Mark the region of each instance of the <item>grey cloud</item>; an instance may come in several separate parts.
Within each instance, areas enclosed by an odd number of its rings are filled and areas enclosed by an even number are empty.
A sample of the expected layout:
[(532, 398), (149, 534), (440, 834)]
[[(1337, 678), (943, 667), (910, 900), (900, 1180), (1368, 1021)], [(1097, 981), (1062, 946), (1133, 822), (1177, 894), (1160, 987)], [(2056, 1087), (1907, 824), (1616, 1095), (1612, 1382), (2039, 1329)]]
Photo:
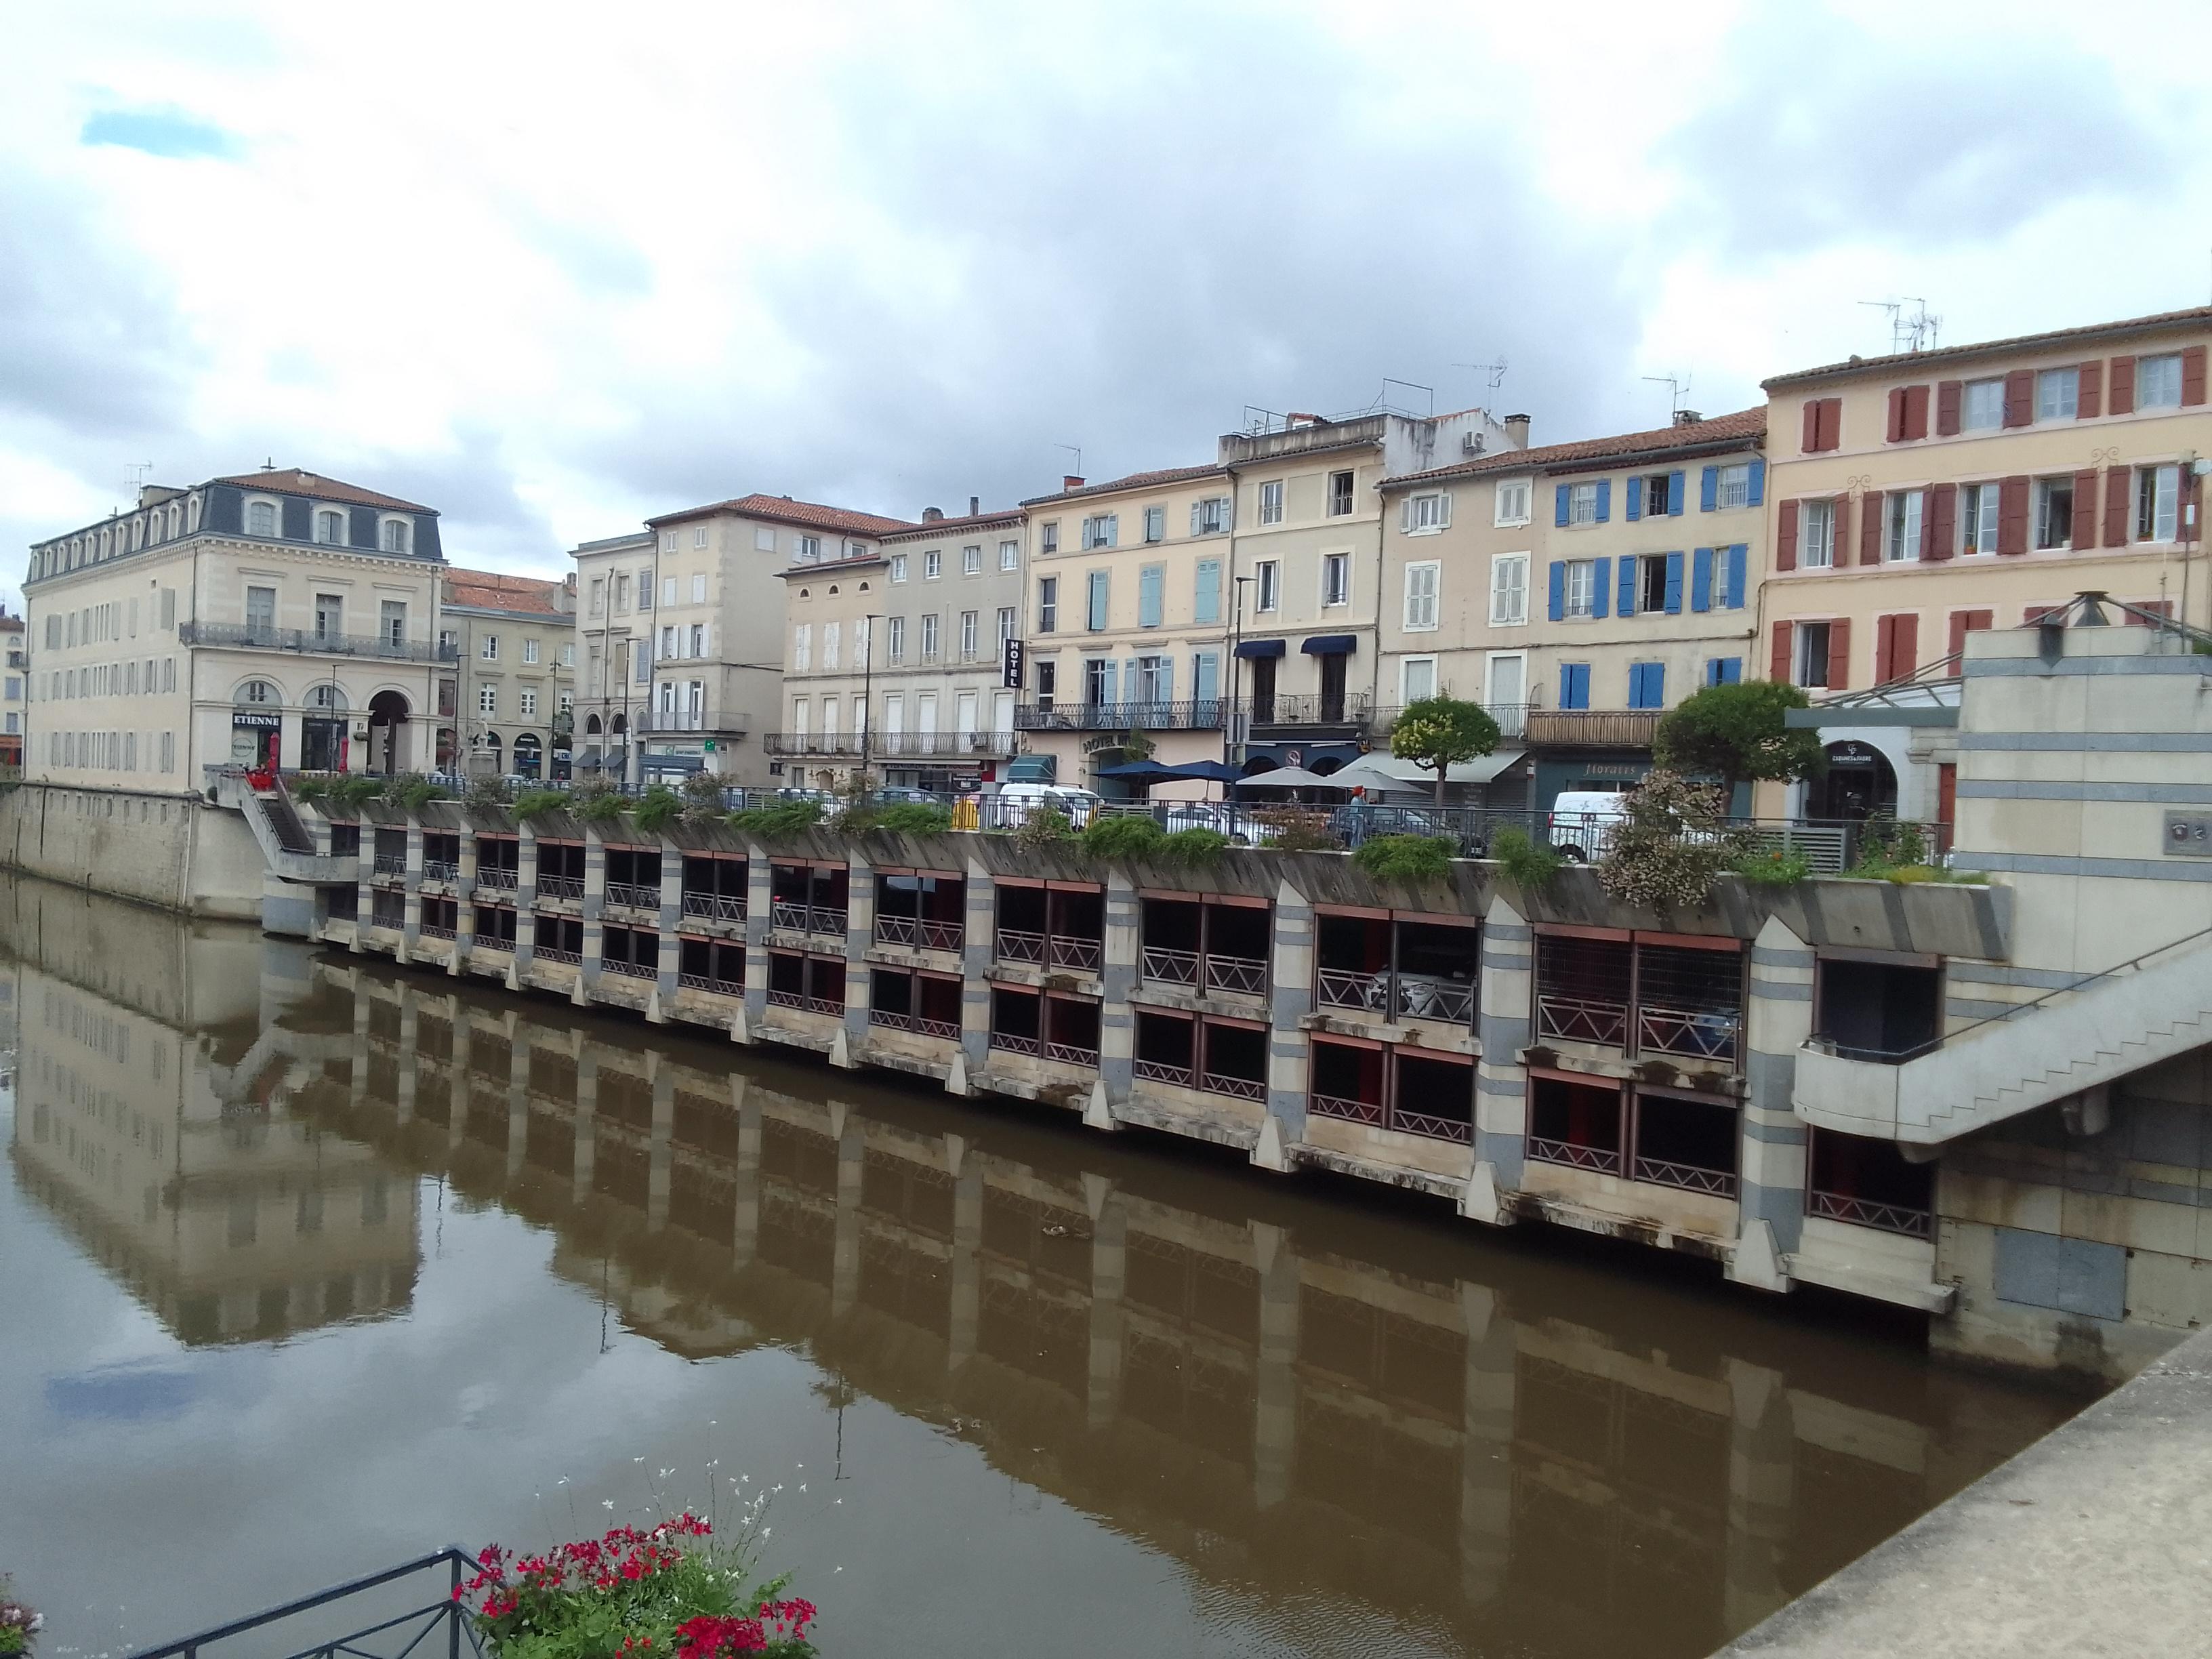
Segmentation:
[(1687, 234), (1723, 237), (1729, 252), (1795, 252), (1842, 237), (1946, 248), (1990, 240), (2068, 201), (2097, 194), (2151, 197), (2172, 181), (2183, 157), (2167, 134), (2181, 131), (2136, 89), (2124, 88), (2109, 66), (2030, 32), (1986, 33), (1972, 52), (1942, 50), (1867, 29), (1808, 6), (1757, 8), (1729, 42), (1726, 80), (1736, 91), (1691, 120), (1659, 154), (1688, 173), (1697, 204)]

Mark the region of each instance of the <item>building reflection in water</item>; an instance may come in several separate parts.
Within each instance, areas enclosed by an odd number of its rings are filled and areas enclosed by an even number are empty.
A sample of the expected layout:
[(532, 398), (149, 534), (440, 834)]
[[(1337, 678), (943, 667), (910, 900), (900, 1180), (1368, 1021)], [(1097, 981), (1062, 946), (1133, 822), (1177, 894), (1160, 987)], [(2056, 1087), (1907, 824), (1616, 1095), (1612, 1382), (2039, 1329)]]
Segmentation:
[[(2063, 1406), (1934, 1369), (1917, 1353), (1861, 1330), (1832, 1331), (1610, 1256), (1595, 1264), (1364, 1208), (1165, 1152), (674, 1037), (481, 990), (251, 940), (216, 940), (72, 895), (83, 922), (49, 907), (16, 982), (23, 1042), (14, 1157), (23, 1183), (187, 1341), (235, 1341), (407, 1309), (419, 1255), (418, 1176), (553, 1231), (555, 1270), (602, 1297), (624, 1326), (678, 1353), (703, 1358), (767, 1346), (806, 1349), (828, 1375), (821, 1389), (867, 1396), (975, 1442), (1005, 1472), (1168, 1553), (1199, 1577), (1275, 1595), (1333, 1593), (1448, 1628), (1482, 1651), (1699, 1654), (1746, 1627), (2044, 1431)], [(98, 976), (118, 961), (146, 972), (136, 993)]]

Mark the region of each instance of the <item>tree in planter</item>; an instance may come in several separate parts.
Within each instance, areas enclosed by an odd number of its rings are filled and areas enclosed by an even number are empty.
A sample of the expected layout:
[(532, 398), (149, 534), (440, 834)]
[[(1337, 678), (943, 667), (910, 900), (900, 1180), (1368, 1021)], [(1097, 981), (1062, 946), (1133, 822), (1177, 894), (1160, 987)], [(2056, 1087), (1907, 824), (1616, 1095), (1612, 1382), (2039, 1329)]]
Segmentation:
[(1607, 848), (1598, 866), (1598, 878), (1606, 893), (1626, 904), (1657, 910), (1701, 904), (1721, 874), (1735, 868), (1751, 848), (1750, 832), (1729, 826), (1726, 794), (1716, 786), (1692, 782), (1674, 772), (1656, 769), (1623, 798), (1624, 818), (1610, 833)]
[(1502, 734), (1495, 720), (1481, 705), (1443, 696), (1418, 700), (1402, 708), (1392, 734), (1391, 752), (1395, 757), (1411, 761), (1437, 772), (1435, 805), (1443, 806), (1449, 767), (1492, 753)]
[(1759, 781), (1800, 781), (1819, 776), (1826, 769), (1826, 756), (1817, 731), (1787, 727), (1787, 711), (1810, 707), (1802, 689), (1772, 681), (1751, 681), (1707, 687), (1692, 695), (1659, 721), (1653, 743), (1656, 765), (1678, 774), (1722, 779), (1731, 804), (1737, 784)]

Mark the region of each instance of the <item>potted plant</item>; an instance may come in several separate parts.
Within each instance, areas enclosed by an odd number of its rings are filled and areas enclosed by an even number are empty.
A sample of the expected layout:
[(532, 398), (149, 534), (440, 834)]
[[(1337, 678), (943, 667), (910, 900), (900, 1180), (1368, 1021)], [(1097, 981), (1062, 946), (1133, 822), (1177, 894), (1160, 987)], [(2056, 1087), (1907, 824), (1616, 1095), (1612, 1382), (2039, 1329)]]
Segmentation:
[(43, 1616), (13, 1597), (10, 1579), (0, 1575), (0, 1656), (28, 1654), (34, 1637), (43, 1626)]

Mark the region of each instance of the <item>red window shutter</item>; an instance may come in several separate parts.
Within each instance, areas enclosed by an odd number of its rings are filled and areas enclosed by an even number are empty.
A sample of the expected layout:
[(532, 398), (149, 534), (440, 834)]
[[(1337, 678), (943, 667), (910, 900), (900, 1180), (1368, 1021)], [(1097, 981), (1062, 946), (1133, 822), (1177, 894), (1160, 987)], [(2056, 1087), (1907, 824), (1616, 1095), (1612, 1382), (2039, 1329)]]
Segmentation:
[(1894, 626), (1899, 619), (1893, 616), (1881, 616), (1875, 619), (1875, 684), (1878, 685), (1887, 683), (1892, 677)]
[(2207, 347), (2200, 345), (2184, 349), (2182, 355), (2182, 383), (2181, 401), (2184, 406), (2201, 405), (2206, 402)]
[(2131, 470), (2124, 465), (2106, 468), (2104, 483), (2102, 545), (2110, 548), (2125, 547), (2130, 540)]
[(1937, 821), (1942, 830), (1939, 852), (1948, 852), (1955, 816), (1957, 768), (1955, 763), (1939, 763), (1937, 781)]
[(1948, 651), (1951, 672), (1957, 672), (1961, 660), (1966, 635), (1972, 632), (1987, 629), (1992, 625), (1993, 612), (1986, 608), (1954, 611), (1950, 617)]
[(1842, 400), (1839, 396), (1821, 400), (1819, 424), (1820, 447), (1824, 450), (1835, 450), (1840, 446), (1840, 421)]
[(1881, 492), (1869, 491), (1863, 496), (1859, 562), (1863, 566), (1879, 565), (1882, 561), (1881, 539), (1884, 496)]
[(1803, 405), (1801, 452), (1808, 453), (1818, 452), (1822, 447), (1820, 441), (1820, 412), (1823, 400), (1811, 399)]
[(2008, 372), (2004, 379), (2002, 412), (2003, 425), (2008, 428), (2023, 427), (2033, 423), (2034, 404), (2033, 372), (2024, 369)]
[(1923, 509), (1923, 536), (1921, 556), (1924, 561), (1939, 562), (1953, 558), (1956, 544), (1957, 487), (1954, 483), (1933, 486), (1928, 490)]
[(1961, 425), (1962, 381), (1948, 380), (1938, 383), (1936, 397), (1936, 428), (1939, 435), (1954, 435), (1960, 432)]
[(1794, 571), (1797, 562), (1797, 543), (1800, 506), (1796, 500), (1788, 500), (1780, 503), (1778, 519), (1778, 542), (1775, 552), (1775, 567), (1778, 571)]
[(2001, 555), (2021, 555), (2027, 551), (2030, 480), (2024, 476), (2004, 478), (2000, 484), (1997, 552)]
[(1904, 409), (1904, 437), (1912, 441), (1924, 440), (1928, 435), (1928, 422), (1929, 389), (1925, 383), (1905, 387)]
[(2202, 514), (2200, 506), (2202, 481), (2196, 477), (2185, 463), (2178, 505), (2179, 538), (2185, 544), (2202, 539)]
[(1830, 623), (1828, 679), (1828, 690), (1846, 689), (1849, 684), (1850, 623), (1849, 618), (1838, 618)]
[(1851, 555), (1851, 500), (1847, 495), (1835, 497), (1832, 504), (1833, 514), (1833, 546), (1832, 551), (1832, 564), (1837, 568), (1848, 567)]
[(2099, 544), (2099, 523), (2097, 514), (2099, 473), (2093, 468), (2075, 473), (2074, 482), (2071, 546), (2075, 551), (2094, 549)]
[(1903, 679), (1911, 678), (1917, 669), (1917, 613), (1905, 613), (1891, 617), (1892, 629), (1890, 678)]
[(1770, 668), (1770, 679), (1785, 684), (1790, 682), (1790, 657), (1792, 623), (1787, 621), (1778, 621), (1773, 623)]
[(2101, 414), (2104, 365), (2100, 360), (2083, 363), (2078, 368), (2077, 418), (2094, 418)]
[(2134, 404), (2136, 357), (2130, 356), (2115, 357), (2110, 360), (2110, 413), (2118, 416), (2133, 412)]
[(1903, 441), (1905, 434), (1905, 387), (1892, 387), (1887, 395), (1886, 441), (1893, 443)]

